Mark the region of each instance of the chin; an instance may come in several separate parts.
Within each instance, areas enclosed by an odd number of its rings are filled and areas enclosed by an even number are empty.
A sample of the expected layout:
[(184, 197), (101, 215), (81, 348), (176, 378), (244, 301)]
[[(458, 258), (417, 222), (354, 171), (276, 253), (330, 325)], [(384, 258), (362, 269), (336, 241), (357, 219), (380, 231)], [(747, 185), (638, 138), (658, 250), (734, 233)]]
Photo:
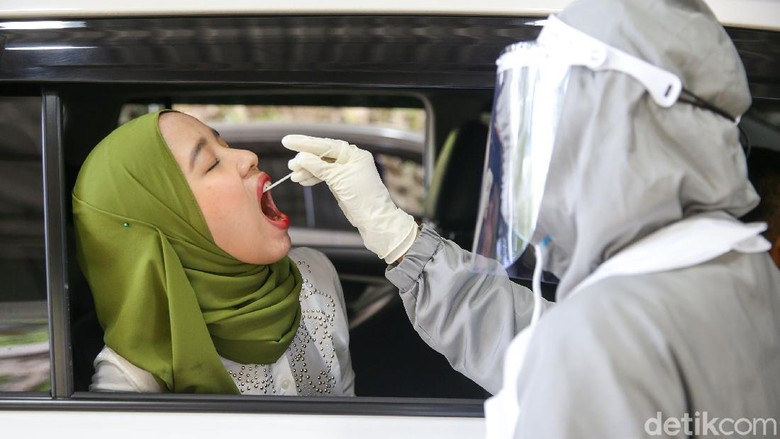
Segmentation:
[(277, 239), (274, 246), (271, 248), (266, 247), (262, 252), (251, 256), (250, 260), (244, 262), (246, 262), (258, 265), (269, 265), (278, 262), (287, 256), (291, 248), (291, 239), (287, 233), (284, 236)]
[(223, 247), (225, 251), (239, 261), (249, 264), (258, 265), (269, 265), (277, 262), (286, 257), (291, 248), (291, 239), (287, 233), (282, 236), (275, 237), (269, 241), (256, 242), (247, 247), (247, 242), (243, 243), (239, 248), (228, 249)]
[(289, 236), (285, 236), (284, 246), (283, 247), (283, 251), (277, 261), (287, 256), (292, 247), (291, 242), (291, 240)]

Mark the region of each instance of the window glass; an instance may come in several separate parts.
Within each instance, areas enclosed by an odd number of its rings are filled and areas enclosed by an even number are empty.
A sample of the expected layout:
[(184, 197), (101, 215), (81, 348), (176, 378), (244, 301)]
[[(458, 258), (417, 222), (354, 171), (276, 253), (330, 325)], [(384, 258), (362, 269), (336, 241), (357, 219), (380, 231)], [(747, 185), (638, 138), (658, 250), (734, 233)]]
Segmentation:
[(0, 392), (33, 391), (48, 391), (50, 387), (50, 366), (47, 316), (42, 173), (41, 152), (41, 102), (39, 97), (0, 97), (0, 197)]
[(425, 197), (424, 176), (423, 168), (418, 161), (405, 159), (391, 154), (386, 154), (380, 153), (375, 155), (375, 159), (379, 166), (383, 180), (389, 191), (394, 202), (402, 209), (407, 212), (416, 216), (422, 216), (423, 212), (423, 205)]

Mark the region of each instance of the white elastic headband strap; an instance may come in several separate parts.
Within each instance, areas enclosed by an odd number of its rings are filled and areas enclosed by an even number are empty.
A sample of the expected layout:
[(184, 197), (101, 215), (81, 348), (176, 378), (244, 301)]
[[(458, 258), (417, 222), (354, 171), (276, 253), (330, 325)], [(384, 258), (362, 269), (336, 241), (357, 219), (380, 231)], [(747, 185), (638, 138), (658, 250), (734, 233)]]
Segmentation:
[[(548, 59), (552, 58), (569, 65), (583, 66), (595, 71), (614, 70), (630, 75), (642, 84), (657, 104), (663, 107), (669, 107), (676, 103), (682, 89), (682, 82), (676, 75), (604, 43), (566, 24), (552, 14), (547, 20), (536, 41), (539, 47)], [(528, 56), (528, 52), (512, 51), (501, 56), (497, 62), (499, 72), (505, 69), (532, 65), (539, 61), (538, 56)]]

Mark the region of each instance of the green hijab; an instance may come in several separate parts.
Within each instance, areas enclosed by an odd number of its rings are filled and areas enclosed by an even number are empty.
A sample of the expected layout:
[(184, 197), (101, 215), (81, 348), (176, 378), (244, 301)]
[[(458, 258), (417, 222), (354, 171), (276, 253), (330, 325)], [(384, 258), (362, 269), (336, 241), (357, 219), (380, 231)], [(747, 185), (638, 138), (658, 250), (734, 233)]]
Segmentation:
[(92, 291), (99, 320), (105, 331), (104, 343), (133, 364), (149, 372), (170, 391), (189, 393), (237, 393), (237, 389), (218, 356), (242, 363), (266, 364), (275, 362), (291, 343), (300, 321), (299, 294), (302, 282), (300, 272), (288, 257), (272, 265), (252, 265), (237, 260), (222, 250), (214, 243), (204, 218), (183, 174), (159, 131), (158, 112), (142, 116), (119, 127), (96, 146), (82, 166), (72, 195), (78, 260)]

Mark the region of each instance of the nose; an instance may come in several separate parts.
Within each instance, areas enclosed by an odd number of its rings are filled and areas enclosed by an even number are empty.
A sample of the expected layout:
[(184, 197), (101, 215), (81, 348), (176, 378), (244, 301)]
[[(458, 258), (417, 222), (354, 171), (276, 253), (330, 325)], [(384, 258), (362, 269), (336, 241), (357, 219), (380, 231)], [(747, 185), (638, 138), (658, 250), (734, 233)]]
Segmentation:
[(235, 151), (238, 155), (238, 161), (239, 172), (242, 178), (249, 176), (252, 172), (252, 170), (257, 170), (258, 163), (259, 161), (257, 156), (254, 152), (247, 150), (242, 150), (236, 149), (232, 151)]

